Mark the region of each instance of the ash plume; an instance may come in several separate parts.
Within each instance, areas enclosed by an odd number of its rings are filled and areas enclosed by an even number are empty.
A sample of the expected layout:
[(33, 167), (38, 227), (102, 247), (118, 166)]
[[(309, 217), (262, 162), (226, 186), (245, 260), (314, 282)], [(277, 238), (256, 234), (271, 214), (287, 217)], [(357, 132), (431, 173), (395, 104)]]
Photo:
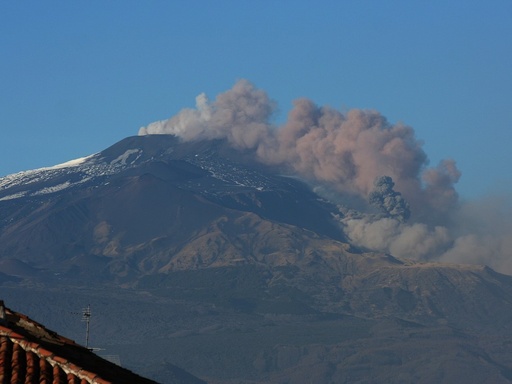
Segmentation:
[(370, 193), (368, 199), (370, 204), (380, 209), (383, 213), (392, 218), (395, 218), (402, 222), (406, 221), (410, 215), (409, 205), (402, 196), (401, 193), (394, 191), (394, 183), (391, 177), (387, 176), (382, 176), (375, 179), (374, 184), (374, 188)]
[(261, 145), (271, 134), (268, 122), (275, 108), (274, 102), (269, 99), (265, 92), (255, 89), (253, 85), (245, 80), (241, 80), (230, 90), (217, 96), (214, 102), (210, 103), (207, 97), (204, 93), (196, 97), (196, 109), (185, 109), (173, 117), (167, 120), (155, 122), (139, 130), (139, 135), (152, 134), (173, 134), (185, 140), (204, 140), (224, 138), (237, 148), (244, 149), (253, 149)]
[[(226, 139), (236, 148), (254, 150), (258, 161), (279, 166), (313, 182), (325, 183), (341, 194), (365, 197), (372, 191), (374, 180), (385, 175), (392, 178), (398, 190), (411, 205), (413, 212), (428, 209), (443, 212), (456, 202), (457, 198), (453, 184), (458, 181), (456, 163), (449, 161), (451, 174), (443, 164), (436, 168), (427, 168), (428, 159), (412, 128), (402, 124), (392, 125), (377, 111), (351, 110), (345, 115), (331, 107), (318, 107), (311, 100), (303, 99), (296, 100), (286, 123), (281, 126), (275, 126), (269, 122), (277, 105), (266, 94), (246, 80), (239, 80), (232, 89), (221, 94), (211, 103), (203, 93), (196, 97), (196, 109), (185, 109), (170, 119), (153, 123), (139, 130), (139, 134), (174, 134), (185, 140)], [(443, 199), (429, 199), (432, 193), (450, 197)]]
[[(194, 140), (225, 139), (235, 148), (253, 151), (255, 158), (260, 162), (278, 167), (281, 171), (296, 175), (345, 202), (352, 201), (369, 202), (368, 210), (357, 206), (358, 215), (346, 215), (339, 219), (344, 231), (354, 244), (365, 248), (392, 253), (396, 256), (427, 260), (443, 260), (484, 263), (499, 269), (512, 272), (512, 263), (503, 254), (507, 242), (503, 238), (497, 239), (490, 234), (469, 230), (467, 222), (478, 222), (478, 217), (466, 217), (463, 224), (460, 218), (467, 204), (460, 202), (455, 186), (461, 175), (453, 159), (442, 160), (436, 167), (429, 167), (429, 160), (414, 132), (413, 128), (402, 123), (392, 124), (377, 111), (354, 109), (344, 113), (327, 106), (318, 106), (310, 100), (304, 98), (296, 100), (284, 124), (277, 126), (270, 121), (277, 106), (264, 91), (258, 89), (247, 80), (240, 80), (229, 90), (218, 95), (212, 103), (203, 93), (196, 97), (196, 109), (185, 109), (169, 119), (153, 123), (139, 130), (139, 134), (173, 134), (186, 141)], [(471, 252), (475, 245), (491, 243), (504, 245), (488, 252), (478, 251), (478, 257)], [(371, 214), (371, 204), (381, 210), (381, 215)]]

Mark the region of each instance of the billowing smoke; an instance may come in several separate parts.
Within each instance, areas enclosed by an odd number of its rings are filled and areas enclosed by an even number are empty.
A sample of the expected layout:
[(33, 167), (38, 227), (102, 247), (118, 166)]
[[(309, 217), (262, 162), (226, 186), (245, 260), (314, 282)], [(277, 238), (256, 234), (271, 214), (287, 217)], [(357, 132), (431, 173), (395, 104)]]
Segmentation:
[(435, 260), (449, 262), (483, 264), (488, 265), (497, 270), (504, 273), (512, 274), (512, 223), (510, 219), (512, 215), (512, 207), (506, 199), (488, 198), (473, 202), (467, 202), (459, 205), (457, 209), (452, 212), (450, 219), (443, 225), (430, 226), (419, 222), (407, 224), (393, 218), (386, 218), (350, 213), (341, 219), (347, 233), (354, 244), (370, 249), (388, 252), (396, 256), (421, 260)]
[[(263, 91), (256, 89), (249, 81), (241, 80), (230, 90), (217, 96), (214, 102), (209, 102), (204, 93), (196, 97), (196, 109), (185, 109), (170, 119), (153, 123), (139, 130), (139, 134), (174, 134), (185, 140), (224, 138), (237, 148), (254, 150), (258, 159), (263, 162), (280, 166), (310, 181), (325, 183), (343, 195), (360, 196), (365, 199), (374, 187), (374, 179), (385, 175), (392, 178), (398, 190), (410, 204), (413, 212), (431, 211), (444, 212), (456, 203), (457, 197), (453, 185), (458, 179), (458, 172), (454, 162), (446, 161), (436, 168), (426, 168), (428, 160), (420, 141), (416, 139), (412, 128), (402, 124), (391, 125), (377, 111), (351, 110), (345, 115), (331, 107), (318, 107), (308, 99), (296, 100), (286, 123), (281, 128), (271, 124), (270, 119), (275, 109), (275, 104)], [(430, 199), (433, 193), (443, 197), (442, 199)]]
[[(428, 167), (428, 158), (412, 128), (403, 124), (390, 124), (380, 113), (370, 110), (353, 110), (343, 113), (333, 108), (318, 106), (308, 99), (296, 100), (286, 122), (279, 127), (270, 122), (277, 105), (264, 93), (245, 80), (240, 80), (229, 90), (219, 95), (211, 103), (203, 93), (196, 97), (196, 109), (185, 109), (170, 119), (153, 123), (139, 130), (139, 134), (174, 134), (185, 140), (197, 140), (223, 138), (236, 148), (251, 150), (258, 161), (277, 166), (283, 171), (295, 174), (335, 196), (339, 202), (369, 202), (368, 209), (358, 207), (360, 212), (356, 215), (345, 214), (341, 220), (346, 234), (356, 245), (374, 250), (389, 252), (397, 256), (428, 260), (436, 259), (485, 263), (504, 271), (512, 271), (512, 262), (502, 256), (509, 242), (498, 240), (490, 234), (470, 230), (467, 223), (479, 219), (474, 217), (459, 220), (465, 205), (461, 204), (454, 186), (461, 176), (453, 159), (444, 160), (434, 167)], [(477, 250), (476, 244), (494, 243), (494, 247)], [(371, 205), (381, 210), (379, 215), (372, 214)]]
[(440, 226), (429, 227), (428, 225), (421, 223), (406, 224), (401, 221), (394, 218), (376, 218), (369, 215), (364, 215), (361, 217), (355, 218), (350, 216), (343, 219), (345, 230), (354, 244), (369, 249), (387, 252), (398, 257), (411, 258), (418, 260), (426, 260), (433, 259), (442, 255), (446, 249), (450, 247), (452, 240), (450, 236), (449, 231), (446, 227)]
[(271, 136), (269, 120), (275, 108), (274, 104), (263, 91), (255, 89), (253, 85), (245, 80), (241, 80), (230, 90), (217, 96), (215, 102), (210, 103), (204, 93), (196, 97), (196, 109), (185, 109), (170, 119), (153, 123), (139, 130), (139, 135), (152, 134), (172, 134), (180, 137), (184, 140), (196, 140), (226, 138), (234, 146), (241, 149), (253, 149), (261, 145)]
[(394, 183), (391, 177), (387, 176), (382, 176), (375, 179), (374, 188), (370, 193), (368, 199), (370, 204), (380, 209), (385, 214), (390, 217), (398, 220), (404, 222), (409, 218), (410, 214), (409, 204), (405, 200), (399, 192), (393, 191)]

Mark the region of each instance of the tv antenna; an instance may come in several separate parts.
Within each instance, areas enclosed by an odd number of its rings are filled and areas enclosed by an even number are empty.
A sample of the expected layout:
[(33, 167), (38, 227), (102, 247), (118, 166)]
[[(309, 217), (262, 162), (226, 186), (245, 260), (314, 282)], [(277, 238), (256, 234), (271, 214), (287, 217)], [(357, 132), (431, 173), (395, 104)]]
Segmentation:
[(86, 329), (85, 346), (88, 350), (89, 348), (89, 343), (90, 325), (91, 313), (90, 304), (88, 304), (87, 307), (83, 308), (82, 311), (82, 321), (86, 322)]
[(95, 348), (89, 347), (90, 326), (90, 322), (92, 314), (90, 306), (90, 304), (89, 304), (84, 308), (83, 308), (81, 313), (73, 312), (71, 313), (75, 314), (79, 314), (83, 315), (81, 320), (86, 323), (85, 345), (86, 348), (91, 351), (99, 351), (104, 349), (102, 348)]

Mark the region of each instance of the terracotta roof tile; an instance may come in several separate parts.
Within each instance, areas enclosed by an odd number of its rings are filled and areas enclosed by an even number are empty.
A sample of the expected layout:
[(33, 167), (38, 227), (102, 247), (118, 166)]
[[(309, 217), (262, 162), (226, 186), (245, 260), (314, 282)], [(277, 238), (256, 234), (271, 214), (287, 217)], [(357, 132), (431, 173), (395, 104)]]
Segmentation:
[(51, 357), (54, 356), (54, 353), (45, 349), (41, 348), (39, 348), (38, 351), (38, 355), (46, 359)]
[(52, 359), (58, 364), (60, 365), (64, 365), (69, 363), (70, 362), (66, 359), (62, 357), (58, 356), (54, 356)]
[(49, 381), (50, 379), (50, 364), (44, 359), (39, 359), (39, 381), (42, 382)]
[(96, 373), (92, 372), (87, 372), (87, 371), (83, 373), (83, 377), (91, 380), (89, 381), (92, 382), (92, 380), (98, 377), (98, 375)]
[(105, 380), (101, 378), (97, 378), (93, 380), (93, 383), (96, 384), (109, 384), (110, 382)]
[(79, 379), (74, 375), (72, 373), (68, 373), (66, 376), (66, 383), (69, 384), (78, 384), (80, 383), (80, 379)]

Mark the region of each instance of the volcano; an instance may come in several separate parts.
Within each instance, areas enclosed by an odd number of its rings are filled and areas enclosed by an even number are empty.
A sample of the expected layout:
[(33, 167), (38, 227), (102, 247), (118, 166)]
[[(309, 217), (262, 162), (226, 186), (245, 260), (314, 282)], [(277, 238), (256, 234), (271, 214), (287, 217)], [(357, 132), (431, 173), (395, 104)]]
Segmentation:
[(102, 314), (95, 331), (102, 346), (121, 354), (131, 369), (164, 383), (170, 362), (211, 383), (474, 382), (512, 382), (511, 324), (512, 316), (512, 278), (484, 266), (418, 262), (351, 246), (338, 219), (343, 213), (338, 206), (317, 194), (312, 186), (283, 170), (257, 163), (251, 150), (236, 150), (223, 139), (184, 142), (172, 135), (131, 136), (96, 154), (56, 166), (0, 177), (0, 280), (2, 296), (15, 308), (65, 334), (78, 334), (79, 328), (62, 312), (79, 300), (86, 300)]

